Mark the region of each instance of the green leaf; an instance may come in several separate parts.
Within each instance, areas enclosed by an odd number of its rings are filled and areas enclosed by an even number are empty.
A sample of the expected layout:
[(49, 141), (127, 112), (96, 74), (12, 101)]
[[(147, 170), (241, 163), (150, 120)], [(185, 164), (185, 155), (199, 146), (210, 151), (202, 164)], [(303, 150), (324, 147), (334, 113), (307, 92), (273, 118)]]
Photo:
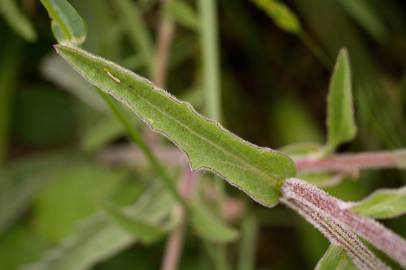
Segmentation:
[(357, 268), (352, 262), (343, 248), (340, 247), (332, 244), (327, 250), (316, 266), (316, 270), (356, 270)]
[(17, 5), (17, 0), (0, 0), (0, 12), (3, 16), (5, 20), (11, 28), (27, 41), (32, 42), (37, 39), (37, 35), (31, 23), (26, 16), (22, 13)]
[(51, 23), (52, 31), (55, 37), (59, 43), (64, 44), (79, 45), (83, 43), (86, 39), (87, 29), (85, 24), (83, 20), (77, 12), (71, 5), (68, 1), (64, 0), (41, 0), (41, 2), (47, 10), (49, 15), (52, 20)]
[(183, 26), (192, 30), (197, 30), (199, 26), (199, 20), (196, 13), (195, 12), (185, 1), (179, 0), (174, 0), (176, 1), (171, 1), (168, 3), (166, 12), (173, 17), (176, 22)]
[(165, 231), (158, 226), (150, 224), (136, 217), (131, 217), (125, 212), (113, 205), (108, 205), (105, 209), (106, 212), (113, 222), (114, 222), (127, 231), (132, 234), (143, 243), (152, 243), (159, 239), (163, 235)]
[(269, 16), (275, 23), (279, 27), (284, 30), (298, 35), (301, 31), (301, 26), (300, 22), (294, 13), (285, 4), (280, 2), (276, 0), (253, 0), (253, 2)]
[(384, 189), (378, 190), (373, 193), (369, 196), (363, 200), (357, 203), (349, 209), (353, 212), (363, 215), (369, 216), (375, 218), (381, 219), (388, 218), (393, 218), (402, 215), (406, 213), (406, 186), (398, 189)]
[(193, 211), (191, 211), (191, 222), (194, 229), (197, 235), (209, 241), (219, 243), (226, 243), (232, 241), (236, 239), (238, 235), (237, 231), (221, 222), (210, 210), (201, 203), (194, 203), (193, 206)]
[(351, 79), (350, 61), (347, 50), (346, 49), (342, 49), (339, 54), (337, 60), (331, 80), (329, 88), (328, 101), (328, 108), (327, 123), (328, 131), (327, 152), (333, 152), (340, 144), (351, 141), (356, 136), (356, 127), (354, 118)]
[(290, 158), (281, 153), (265, 148), (260, 148), (245, 141), (226, 130), (217, 123), (213, 122), (198, 114), (189, 104), (179, 101), (167, 92), (154, 86), (151, 82), (113, 63), (74, 47), (57, 45), (56, 48), (59, 54), (66, 60), (84, 77), (91, 83), (120, 101), (128, 107), (154, 129), (164, 134), (179, 147), (188, 154), (192, 168), (197, 169), (208, 169), (218, 174), (248, 194), (259, 203), (270, 207), (276, 204), (280, 196), (279, 189), (284, 180), (295, 175), (295, 164)]
[(35, 156), (16, 162), (7, 170), (0, 170), (0, 234), (20, 216), (30, 205), (35, 195), (53, 175), (57, 171), (63, 166), (65, 166), (75, 160), (74, 156), (70, 153), (61, 153), (59, 154), (39, 156)]
[[(76, 230), (54, 248), (44, 254), (40, 260), (22, 268), (25, 270), (80, 270), (91, 269), (93, 265), (107, 259), (133, 244), (139, 240), (126, 230), (111, 220), (104, 211), (100, 211), (79, 223)], [(173, 208), (174, 204), (173, 198), (160, 186), (156, 185), (148, 188), (137, 202), (128, 210), (130, 215), (151, 224), (160, 224), (167, 218)]]
[(98, 211), (102, 206), (112, 195), (123, 181), (127, 173), (123, 170), (113, 170), (99, 165), (92, 162), (86, 162), (82, 161), (70, 166), (66, 165), (53, 174), (53, 181), (45, 186), (37, 195), (37, 199), (34, 205), (34, 210), (37, 230), (41, 232), (52, 242), (56, 242), (63, 238), (73, 230), (75, 225), (78, 220), (85, 218)]
[(1, 237), (0, 244), (0, 269), (19, 269), (20, 266), (33, 260), (34, 260), (40, 256), (42, 252), (48, 248), (48, 244), (44, 238), (39, 234), (28, 224), (26, 225), (18, 224), (9, 229), (5, 235)]

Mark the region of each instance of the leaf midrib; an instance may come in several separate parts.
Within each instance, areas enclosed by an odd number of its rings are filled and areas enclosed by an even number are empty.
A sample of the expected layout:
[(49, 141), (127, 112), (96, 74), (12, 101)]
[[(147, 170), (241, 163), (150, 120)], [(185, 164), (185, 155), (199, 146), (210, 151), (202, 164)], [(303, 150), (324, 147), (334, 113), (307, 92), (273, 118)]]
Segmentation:
[[(234, 155), (229, 152), (219, 145), (216, 144), (202, 136), (197, 132), (193, 129), (186, 125), (171, 114), (169, 112), (163, 111), (157, 106), (141, 95), (137, 94), (137, 90), (132, 87), (132, 86), (127, 84), (128, 87), (135, 90), (135, 94), (141, 99), (152, 107), (161, 114), (170, 118), (177, 123), (192, 133), (197, 137), (203, 141), (216, 148), (221, 152), (232, 159), (237, 159), (240, 163), (241, 168), (249, 171), (250, 167), (254, 172), (266, 178), (269, 178), (274, 185), (277, 182), (273, 178), (273, 176), (270, 176), (264, 173), (261, 169), (256, 167), (249, 163), (246, 159), (239, 155)], [(152, 128), (159, 131), (164, 134), (170, 138), (164, 131), (154, 127), (151, 123)], [(156, 91), (160, 94), (153, 85), (151, 91)], [(188, 106), (183, 102), (178, 102), (183, 106)], [(189, 109), (192, 113), (197, 114), (197, 113), (190, 109)], [(229, 132), (222, 128), (224, 132)], [(112, 95), (116, 95), (115, 93), (111, 93)], [(212, 169), (207, 167), (205, 168)], [(190, 160), (189, 156), (188, 157)], [(245, 169), (244, 167), (245, 164)]]

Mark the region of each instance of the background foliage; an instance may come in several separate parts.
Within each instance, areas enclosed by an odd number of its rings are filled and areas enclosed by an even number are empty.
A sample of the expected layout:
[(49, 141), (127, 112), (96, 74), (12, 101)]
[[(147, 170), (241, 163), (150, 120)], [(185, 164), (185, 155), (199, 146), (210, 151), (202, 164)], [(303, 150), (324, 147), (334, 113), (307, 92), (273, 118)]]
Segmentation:
[[(156, 0), (123, 1), (91, 0), (83, 1), (69, 1), (84, 19), (87, 26), (87, 40), (82, 46), (151, 79), (154, 67), (154, 50), (160, 19), (168, 14), (175, 21), (176, 29), (170, 52), (166, 87), (175, 95), (192, 103), (201, 112), (220, 121), (229, 129), (250, 142), (276, 149), (288, 144), (312, 142), (325, 144), (328, 84), (339, 49), (346, 46), (351, 57), (354, 100), (358, 132), (355, 140), (339, 147), (338, 152), (348, 152), (403, 148), (406, 143), (406, 129), (404, 125), (406, 42), (405, 6), (403, 1), (298, 0), (284, 1), (285, 7), (269, 1), (218, 1), (219, 71), (211, 69), (204, 43), (210, 35), (201, 40), (207, 22), (198, 15), (203, 6), (197, 1), (173, 1), (164, 11)], [(140, 158), (128, 160), (125, 155), (129, 140), (123, 127), (96, 92), (53, 53), (51, 45), (55, 43), (51, 30), (48, 14), (39, 1), (1, 1), (0, 42), (0, 269), (17, 269), (46, 257), (49, 269), (156, 269), (160, 267), (168, 234), (178, 219), (171, 213), (175, 203), (158, 183), (160, 173)], [(327, 241), (311, 226), (293, 212), (280, 205), (271, 210), (263, 208), (232, 187), (225, 187), (228, 198), (225, 202), (227, 227), (217, 223), (202, 227), (218, 228), (208, 238), (226, 234), (227, 250), (207, 242), (207, 232), (188, 222), (180, 269), (296, 269), (301, 268), (312, 269), (328, 247)], [(393, 188), (403, 186), (406, 180), (403, 170), (363, 171), (325, 190), (344, 200), (360, 200), (380, 187)], [(199, 176), (199, 200), (216, 214), (219, 207), (212, 198), (218, 179), (207, 173)], [(389, 227), (406, 238), (406, 219), (404, 215), (384, 222)], [(146, 140), (151, 137), (139, 121), (128, 116), (132, 127), (141, 132)], [(221, 89), (221, 97), (207, 96), (203, 90), (207, 83), (213, 88)], [(171, 176), (181, 177), (181, 168), (169, 165), (164, 167)], [(206, 104), (205, 100), (221, 104), (220, 112)], [(159, 144), (169, 147), (170, 143), (159, 136)], [(64, 261), (57, 261), (58, 255), (66, 256)]]

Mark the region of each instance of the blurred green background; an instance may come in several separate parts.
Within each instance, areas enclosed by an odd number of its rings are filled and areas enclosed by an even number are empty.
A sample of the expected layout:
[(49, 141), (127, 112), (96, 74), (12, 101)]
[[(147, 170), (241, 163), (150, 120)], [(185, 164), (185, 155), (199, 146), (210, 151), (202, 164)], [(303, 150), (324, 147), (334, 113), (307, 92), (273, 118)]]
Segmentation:
[[(48, 14), (37, 0), (14, 1), (18, 11), (9, 8), (9, 1), (1, 3), (0, 37), (0, 269), (17, 269), (43, 258), (48, 250), (59, 246), (53, 257), (68, 255), (67, 261), (83, 261), (82, 269), (159, 269), (167, 240), (167, 235), (152, 244), (134, 243), (131, 235), (120, 233), (102, 214), (107, 205), (138, 207), (134, 211), (158, 216), (173, 205), (165, 201), (153, 185), (157, 176), (145, 163), (139, 164), (125, 155), (129, 142), (123, 129), (91, 86), (86, 83), (53, 52), (53, 39)], [(299, 33), (290, 32), (280, 27), (251, 0), (217, 0), (222, 120), (223, 125), (243, 138), (258, 145), (277, 149), (288, 144), (309, 142), (324, 143), (325, 133), (326, 97), (333, 64), (340, 48), (347, 47), (351, 58), (358, 135), (355, 141), (340, 147), (339, 152), (352, 152), (404, 148), (406, 144), (405, 104), (406, 100), (406, 2), (399, 0), (295, 0), (283, 1), (297, 16), (303, 30)], [(265, 209), (234, 188), (226, 187), (227, 194), (237, 205), (237, 214), (227, 222), (240, 231), (239, 239), (228, 244), (226, 257), (229, 269), (249, 269), (241, 261), (241, 254), (246, 254), (248, 263), (255, 269), (313, 269), (329, 244), (314, 228), (293, 212), (280, 206), (273, 209)], [(107, 0), (71, 0), (72, 4), (88, 24), (88, 36), (83, 48), (114, 61), (146, 77), (151, 77), (142, 52), (134, 44), (134, 34), (128, 26), (139, 27), (119, 2), (125, 2), (138, 11), (151, 42), (155, 42), (162, 11), (158, 0), (121, 1)], [(204, 114), (202, 60), (197, 1), (177, 0), (178, 4), (169, 11), (176, 27), (169, 55), (166, 89), (178, 97), (191, 103)], [(346, 179), (336, 186), (326, 189), (332, 194), (345, 200), (359, 200), (380, 187), (398, 187), (404, 185), (406, 178), (405, 172), (396, 170), (362, 172), (357, 179)], [(216, 269), (216, 255), (188, 226), (179, 269)], [(28, 33), (23, 38), (8, 17), (16, 12), (25, 17), (35, 29), (36, 40)], [(400, 217), (384, 223), (406, 238), (406, 217)], [(198, 185), (204, 190), (204, 184), (219, 180), (209, 174), (202, 174)], [(136, 203), (151, 192), (156, 195), (147, 197), (151, 204), (139, 207)], [(147, 139), (148, 133), (142, 123), (133, 120)], [(180, 167), (168, 166), (173, 174), (180, 175)], [(159, 144), (170, 147), (170, 143), (159, 137)], [(67, 263), (58, 269), (75, 269)]]

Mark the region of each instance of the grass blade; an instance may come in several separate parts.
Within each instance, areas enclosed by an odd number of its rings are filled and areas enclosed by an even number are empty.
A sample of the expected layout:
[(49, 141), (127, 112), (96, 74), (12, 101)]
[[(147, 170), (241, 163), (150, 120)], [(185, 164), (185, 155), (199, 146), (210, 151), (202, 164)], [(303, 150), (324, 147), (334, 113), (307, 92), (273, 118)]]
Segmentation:
[(157, 88), (149, 81), (113, 63), (74, 47), (56, 45), (57, 52), (67, 61), (84, 77), (90, 82), (126, 105), (148, 124), (156, 130), (164, 134), (179, 146), (182, 150), (188, 154), (192, 168), (197, 169), (208, 169), (220, 175), (233, 185), (240, 188), (258, 202), (270, 207), (276, 204), (280, 195), (279, 188), (285, 179), (295, 174), (295, 166), (293, 161), (283, 154), (266, 148), (260, 148), (249, 143), (232, 134), (216, 123), (212, 122), (195, 112), (189, 104), (179, 101), (164, 90)]

